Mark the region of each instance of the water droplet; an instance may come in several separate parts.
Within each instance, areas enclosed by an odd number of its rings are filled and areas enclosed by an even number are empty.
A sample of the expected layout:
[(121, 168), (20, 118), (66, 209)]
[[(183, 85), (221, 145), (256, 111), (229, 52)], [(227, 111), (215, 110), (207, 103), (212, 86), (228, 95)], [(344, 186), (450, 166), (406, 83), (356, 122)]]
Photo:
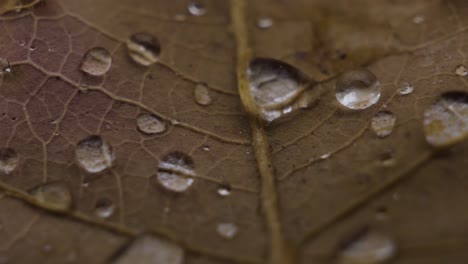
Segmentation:
[(265, 17), (263, 18), (259, 18), (257, 21), (257, 26), (261, 29), (266, 29), (270, 28), (273, 24), (273, 20), (270, 18)]
[(89, 136), (79, 142), (76, 148), (75, 153), (77, 160), (79, 165), (89, 173), (98, 173), (103, 171), (111, 166), (114, 159), (114, 154), (111, 147), (98, 136)]
[(4, 73), (11, 73), (12, 71), (12, 70), (9, 63), (7, 59), (1, 58), (0, 59), (0, 76)]
[(455, 73), (460, 76), (466, 76), (468, 75), (468, 71), (466, 67), (463, 65), (458, 65), (455, 70)]
[(169, 154), (165, 156), (159, 164), (158, 169), (157, 178), (160, 184), (167, 189), (176, 192), (184, 192), (192, 185), (194, 181), (193, 177), (195, 176), (194, 167), (194, 163), (191, 157), (181, 152), (176, 151)]
[(197, 84), (194, 90), (194, 94), (195, 100), (198, 104), (205, 106), (211, 104), (212, 100), (207, 87), (203, 84)]
[(303, 101), (301, 96), (308, 86), (306, 79), (299, 71), (290, 65), (273, 59), (267, 59), (259, 58), (252, 61), (247, 72), (250, 86), (250, 90), (258, 107), (262, 110), (263, 117), (266, 121), (270, 122), (299, 108), (307, 107), (308, 103)]
[(167, 130), (166, 129), (166, 123), (158, 117), (154, 115), (148, 114), (142, 114), (137, 117), (137, 126), (140, 131), (146, 134), (153, 134), (162, 133)]
[(420, 24), (424, 22), (425, 21), (425, 17), (421, 15), (417, 15), (419, 16), (415, 16), (413, 19), (413, 23), (418, 24)]
[(393, 130), (396, 121), (396, 117), (392, 112), (387, 110), (383, 110), (376, 113), (372, 118), (371, 122), (371, 126), (376, 135), (380, 137), (385, 137), (389, 135), (390, 135)]
[(16, 169), (19, 163), (19, 159), (14, 149), (8, 148), (0, 148), (0, 172), (5, 174), (9, 174)]
[(72, 196), (70, 191), (68, 187), (65, 183), (61, 182), (50, 182), (36, 187), (31, 190), (30, 193), (36, 200), (38, 202), (50, 208), (57, 210), (66, 210), (70, 208), (72, 204)]
[(80, 67), (81, 70), (86, 73), (93, 76), (100, 76), (106, 73), (110, 69), (112, 62), (112, 58), (110, 53), (107, 49), (100, 47), (95, 47), (86, 52), (86, 53), (83, 57)]
[(226, 197), (224, 196), (229, 196), (231, 193), (231, 186), (228, 184), (224, 184), (218, 188), (217, 193), (221, 196)]
[(188, 6), (188, 10), (191, 15), (196, 16), (200, 16), (205, 15), (207, 11), (203, 4), (197, 1), (191, 1)]
[(174, 16), (174, 20), (177, 21), (181, 21), (179, 22), (184, 21), (186, 20), (186, 16), (183, 14), (177, 14)]
[(108, 218), (114, 213), (115, 209), (115, 204), (109, 199), (105, 198), (101, 198), (96, 202), (95, 209), (95, 214), (101, 218)]
[(237, 226), (235, 224), (231, 223), (219, 223), (216, 228), (219, 235), (227, 239), (231, 239), (237, 234), (238, 230)]
[(29, 49), (30, 51), (34, 51), (38, 48), (35, 46), (30, 46)]
[(179, 245), (164, 239), (152, 236), (143, 236), (138, 238), (121, 253), (112, 263), (115, 264), (128, 264), (145, 263), (178, 264), (182, 264), (184, 260), (184, 251)]
[(449, 92), (444, 94), (432, 105), (424, 112), (424, 130), (427, 142), (436, 147), (442, 147), (449, 146), (461, 140), (465, 139), (468, 135), (468, 94), (464, 92)]
[(127, 42), (127, 47), (129, 54), (133, 61), (134, 61), (140, 65), (145, 66), (150, 66), (158, 61), (158, 57), (161, 51), (161, 47), (157, 38), (147, 33), (136, 33), (138, 34), (133, 34)]
[(210, 151), (211, 149), (209, 146), (205, 145), (201, 148), (205, 151)]
[(320, 158), (321, 159), (323, 160), (329, 158), (331, 155), (331, 153), (328, 153), (321, 155)]
[(348, 71), (340, 75), (336, 81), (336, 99), (344, 106), (351, 109), (365, 109), (377, 103), (381, 94), (380, 84), (375, 75), (371, 72), (365, 69), (357, 69)]
[(396, 247), (395, 243), (391, 238), (386, 235), (376, 232), (370, 231), (361, 235), (356, 239), (350, 243), (346, 245), (339, 255), (339, 264), (377, 264), (385, 262), (395, 256), (396, 252)]
[(411, 84), (407, 83), (403, 83), (405, 84), (400, 88), (398, 89), (398, 93), (401, 95), (407, 95), (413, 92), (414, 88)]

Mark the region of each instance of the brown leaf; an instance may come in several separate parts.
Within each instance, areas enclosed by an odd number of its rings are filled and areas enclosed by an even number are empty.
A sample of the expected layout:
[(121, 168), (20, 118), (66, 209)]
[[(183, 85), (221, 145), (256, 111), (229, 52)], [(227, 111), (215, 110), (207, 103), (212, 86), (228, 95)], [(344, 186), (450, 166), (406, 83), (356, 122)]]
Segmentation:
[[(243, 0), (219, 1), (82, 0), (49, 0), (20, 7), (7, 1), (0, 5), (0, 81), (0, 169), (0, 187), (5, 192), (0, 201), (2, 231), (7, 235), (2, 246), (4, 261), (15, 263), (101, 263), (111, 261), (117, 263), (157, 261), (159, 256), (137, 252), (166, 251), (165, 261), (192, 263), (351, 263), (362, 246), (372, 253), (372, 243), (393, 244), (392, 263), (433, 263), (465, 260), (468, 215), (463, 208), (468, 182), (465, 178), (468, 159), (466, 104), (440, 110), (440, 118), (450, 117), (446, 129), (463, 129), (448, 148), (439, 149), (425, 141), (424, 112), (447, 92), (468, 93), (468, 78), (460, 69), (468, 63), (468, 4), (462, 0), (401, 1)], [(359, 111), (342, 107), (335, 97), (335, 80), (345, 71), (364, 67), (377, 77), (381, 93), (377, 103)], [(39, 201), (29, 190), (57, 182), (71, 192), (62, 196), (55, 193)], [(392, 113), (396, 118), (390, 126), (385, 122), (385, 136), (377, 136), (370, 125), (376, 113)], [(282, 94), (276, 87), (288, 87), (286, 99), (251, 93), (252, 85), (269, 85), (269, 95)], [(60, 197), (68, 197), (66, 206), (59, 203)], [(250, 69), (252, 61), (265, 63)], [(411, 86), (412, 92), (398, 92)]]

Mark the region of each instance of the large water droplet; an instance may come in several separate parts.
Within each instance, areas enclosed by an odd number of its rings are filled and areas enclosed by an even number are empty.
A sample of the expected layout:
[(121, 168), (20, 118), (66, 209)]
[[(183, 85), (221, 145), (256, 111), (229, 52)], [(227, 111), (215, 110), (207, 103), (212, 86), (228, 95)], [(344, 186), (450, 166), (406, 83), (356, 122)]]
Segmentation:
[(371, 126), (376, 135), (380, 137), (385, 137), (391, 134), (392, 131), (396, 121), (396, 117), (392, 112), (387, 110), (383, 110), (378, 112), (372, 117)]
[(50, 208), (57, 210), (66, 210), (70, 208), (72, 204), (72, 196), (70, 191), (68, 187), (65, 183), (61, 182), (50, 182), (36, 187), (30, 191), (30, 194), (40, 203)]
[(140, 131), (147, 134), (153, 134), (162, 133), (167, 130), (166, 129), (166, 123), (158, 117), (154, 115), (148, 114), (142, 114), (137, 117), (137, 126)]
[(0, 173), (9, 174), (13, 171), (15, 170), (19, 163), (19, 159), (14, 149), (10, 148), (0, 148)]
[(204, 106), (209, 105), (212, 101), (208, 88), (203, 84), (197, 84), (194, 90), (194, 95), (195, 101), (199, 104)]
[(218, 234), (224, 238), (228, 239), (232, 239), (237, 233), (238, 231), (238, 227), (233, 223), (219, 223), (217, 226), (216, 231), (217, 229)]
[(98, 136), (89, 136), (79, 142), (76, 148), (75, 153), (78, 164), (89, 173), (98, 173), (103, 171), (111, 166), (114, 159), (114, 154), (111, 147), (104, 141)]
[(197, 1), (191, 1), (188, 5), (187, 10), (188, 8), (189, 13), (194, 16), (200, 16), (205, 15), (207, 11), (204, 5), (201, 3)]
[(161, 264), (182, 264), (184, 259), (184, 251), (180, 246), (174, 243), (157, 237), (149, 236), (144, 236), (137, 239), (112, 262), (114, 264), (144, 264), (148, 263)]
[(365, 109), (377, 103), (381, 94), (380, 84), (375, 75), (371, 72), (365, 69), (358, 69), (345, 72), (339, 76), (336, 82), (336, 99), (344, 106), (351, 109)]
[(136, 33), (138, 34), (133, 34), (127, 42), (127, 47), (129, 54), (133, 61), (134, 61), (140, 65), (145, 66), (149, 66), (157, 62), (161, 49), (159, 42), (157, 38), (147, 33)]
[(157, 178), (160, 184), (167, 189), (176, 192), (184, 192), (192, 185), (194, 181), (193, 177), (195, 176), (193, 159), (191, 157), (181, 152), (172, 152), (164, 157), (158, 166)]
[(394, 256), (396, 252), (396, 248), (395, 244), (393, 240), (387, 236), (383, 234), (371, 231), (360, 236), (349, 244), (340, 252), (339, 257), (339, 264), (377, 264), (386, 262)]
[(466, 76), (468, 75), (468, 71), (466, 67), (463, 65), (458, 65), (455, 70), (455, 73), (460, 76)]
[(115, 204), (109, 199), (105, 198), (101, 198), (96, 202), (95, 209), (95, 214), (101, 218), (108, 218), (114, 213), (115, 209)]
[(96, 47), (89, 50), (84, 56), (81, 63), (80, 68), (83, 72), (93, 76), (100, 76), (106, 73), (110, 69), (112, 62), (112, 58), (110, 53), (107, 49), (100, 47)]
[(250, 86), (250, 90), (257, 105), (263, 113), (263, 117), (266, 121), (270, 122), (282, 116), (291, 112), (296, 109), (308, 106), (308, 101), (301, 100), (301, 96), (307, 87), (308, 84), (305, 77), (296, 69), (290, 65), (273, 59), (267, 59), (259, 58), (252, 61), (249, 66), (248, 73), (249, 82)]
[(442, 95), (440, 99), (439, 99), (424, 112), (424, 130), (427, 142), (434, 146), (441, 147), (448, 146), (466, 138), (468, 135), (468, 94), (464, 92), (450, 92)]

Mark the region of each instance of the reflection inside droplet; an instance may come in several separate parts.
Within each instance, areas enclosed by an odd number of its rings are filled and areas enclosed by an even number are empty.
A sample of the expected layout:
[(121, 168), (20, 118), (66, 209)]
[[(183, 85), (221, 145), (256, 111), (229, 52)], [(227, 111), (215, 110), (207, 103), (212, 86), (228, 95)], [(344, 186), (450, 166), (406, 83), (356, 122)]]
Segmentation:
[(336, 99), (344, 106), (351, 109), (365, 109), (377, 103), (380, 97), (381, 91), (379, 82), (373, 73), (365, 69), (357, 69), (348, 71), (340, 75), (336, 81)]

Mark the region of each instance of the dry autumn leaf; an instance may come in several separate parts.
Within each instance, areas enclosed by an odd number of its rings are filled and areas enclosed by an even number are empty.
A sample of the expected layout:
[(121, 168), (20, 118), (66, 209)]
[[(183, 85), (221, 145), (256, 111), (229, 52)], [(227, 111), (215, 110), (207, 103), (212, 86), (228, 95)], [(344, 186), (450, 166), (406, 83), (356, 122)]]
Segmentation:
[(377, 0), (201, 0), (197, 1), (135, 0), (67, 0), (15, 1), (0, 1), (0, 215), (0, 263), (269, 263), (276, 264), (311, 263), (372, 264), (387, 262), (399, 264), (459, 263), (467, 259), (468, 214), (464, 202), (467, 196), (468, 132), (468, 3), (463, 0)]

